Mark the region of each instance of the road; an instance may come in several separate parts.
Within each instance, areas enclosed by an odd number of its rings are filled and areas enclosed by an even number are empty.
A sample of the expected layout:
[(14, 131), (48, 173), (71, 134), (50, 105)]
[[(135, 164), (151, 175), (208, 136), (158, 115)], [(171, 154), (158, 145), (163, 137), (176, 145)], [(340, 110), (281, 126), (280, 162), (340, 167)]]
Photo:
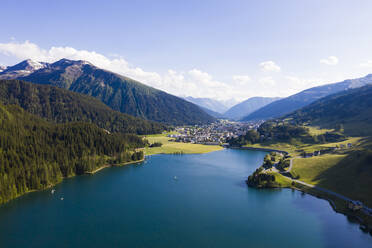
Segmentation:
[(290, 172), (292, 170), (293, 164), (293, 160), (296, 158), (300, 158), (300, 156), (298, 156), (290, 159), (290, 163), (289, 167), (286, 171), (286, 172)]
[[(281, 173), (282, 175), (287, 177), (291, 179), (293, 181), (299, 184), (321, 191), (339, 198), (346, 201), (353, 201), (353, 200), (345, 196), (329, 190), (313, 185), (299, 180), (292, 179), (287, 173), (288, 173), (292, 170), (293, 166), (293, 161), (295, 158), (299, 158), (301, 157), (290, 158), (290, 165), (288, 169), (283, 173), (282, 171)], [(372, 209), (367, 207), (364, 204), (362, 209), (365, 214), (372, 216)]]

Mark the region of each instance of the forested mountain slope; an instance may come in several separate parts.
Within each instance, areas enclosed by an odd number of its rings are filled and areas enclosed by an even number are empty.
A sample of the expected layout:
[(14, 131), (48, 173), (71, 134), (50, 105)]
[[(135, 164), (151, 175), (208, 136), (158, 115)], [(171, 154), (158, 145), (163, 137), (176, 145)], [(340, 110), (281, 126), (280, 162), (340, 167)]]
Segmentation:
[(39, 116), (47, 120), (59, 123), (74, 122), (78, 121), (92, 123), (111, 132), (116, 132), (142, 134), (147, 134), (160, 133), (167, 127), (156, 122), (148, 121), (115, 111), (110, 108), (95, 98), (55, 87), (48, 85), (39, 85), (17, 80), (0, 80), (0, 101), (4, 104), (15, 104), (20, 106), (28, 112)]
[(32, 190), (43, 189), (60, 182), (62, 178), (85, 173), (93, 170), (107, 163), (117, 163), (137, 160), (143, 158), (143, 153), (134, 152), (135, 148), (144, 147), (144, 141), (138, 136), (129, 134), (125, 135), (120, 133), (110, 134), (93, 124), (83, 123), (53, 124), (26, 112), (18, 106), (14, 105), (0, 105), (0, 204)]
[(342, 128), (346, 134), (360, 136), (372, 136), (372, 86), (368, 85), (363, 87), (344, 91), (325, 97), (284, 117), (291, 119), (295, 122), (301, 124), (307, 124), (319, 126), (327, 128)]

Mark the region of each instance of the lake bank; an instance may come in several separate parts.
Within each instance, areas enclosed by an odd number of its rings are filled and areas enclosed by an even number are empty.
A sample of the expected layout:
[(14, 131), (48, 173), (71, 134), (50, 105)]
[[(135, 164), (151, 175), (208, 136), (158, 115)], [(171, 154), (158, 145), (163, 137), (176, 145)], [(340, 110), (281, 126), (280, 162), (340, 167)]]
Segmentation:
[(286, 155), (289, 154), (287, 151), (275, 149), (269, 148), (253, 147), (244, 146), (240, 147), (229, 147), (232, 149), (248, 150), (255, 151), (273, 152), (277, 152), (282, 153)]
[(87, 174), (92, 175), (106, 168), (114, 167), (118, 167), (132, 164), (140, 163), (145, 161), (145, 158), (144, 158), (140, 160), (126, 162), (118, 164), (107, 164), (94, 170), (95, 171), (85, 172), (85, 174)]
[[(338, 213), (343, 214), (349, 218), (354, 218), (366, 232), (369, 232), (372, 236), (372, 214), (368, 208), (357, 211), (350, 210), (348, 207), (349, 202), (353, 200), (330, 190), (324, 189), (298, 180), (294, 180), (289, 172), (279, 172), (278, 170), (269, 172), (267, 172), (271, 170), (265, 170), (257, 174), (256, 177), (261, 173), (265, 174), (262, 176), (263, 180), (267, 180), (268, 177), (265, 175), (270, 175), (274, 176), (277, 183), (273, 182), (269, 184), (272, 185), (268, 188), (278, 187), (276, 188), (291, 188), (302, 192), (307, 193), (319, 198), (327, 200), (330, 204), (333, 209)], [(268, 148), (256, 147), (245, 147), (237, 149), (249, 150), (253, 150), (271, 152), (280, 152), (289, 155), (290, 153), (280, 150)], [(259, 185), (257, 186), (250, 183), (249, 186), (254, 187), (263, 188), (267, 187)], [(278, 177), (286, 177), (287, 179), (283, 185), (283, 180), (278, 180)]]

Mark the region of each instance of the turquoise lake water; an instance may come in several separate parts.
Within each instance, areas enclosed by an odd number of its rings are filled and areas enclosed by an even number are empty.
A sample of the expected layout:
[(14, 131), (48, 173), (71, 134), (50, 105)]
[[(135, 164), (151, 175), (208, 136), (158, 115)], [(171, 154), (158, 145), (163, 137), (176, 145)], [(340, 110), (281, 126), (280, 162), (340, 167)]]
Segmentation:
[(248, 175), (258, 167), (266, 153), (257, 151), (235, 150), (228, 149), (207, 154), (189, 155), (155, 155), (148, 158), (146, 162), (136, 165), (108, 168), (99, 172), (93, 176), (88, 175), (71, 178), (54, 187), (56, 191), (53, 195), (49, 190), (28, 194), (0, 207), (0, 247), (162, 247), (204, 247), (262, 247), (305, 248), (338, 247), (372, 247), (372, 237), (362, 232), (357, 224), (350, 222), (345, 216), (334, 212), (327, 201), (289, 189), (273, 190), (258, 190), (247, 187), (244, 181)]

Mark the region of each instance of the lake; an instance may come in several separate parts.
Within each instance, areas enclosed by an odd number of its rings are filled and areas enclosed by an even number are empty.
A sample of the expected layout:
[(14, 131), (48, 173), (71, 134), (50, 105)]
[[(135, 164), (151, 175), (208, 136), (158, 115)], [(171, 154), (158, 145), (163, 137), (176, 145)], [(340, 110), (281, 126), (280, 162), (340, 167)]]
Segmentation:
[(52, 194), (50, 190), (30, 193), (0, 207), (0, 247), (160, 247), (235, 247), (279, 247), (288, 248), (295, 247), (310, 248), (333, 247), (372, 247), (372, 237), (362, 232), (357, 224), (348, 221), (345, 216), (334, 212), (327, 201), (290, 189), (262, 190), (248, 188), (244, 181), (261, 163), (266, 152), (226, 149), (206, 154), (186, 155), (153, 155), (141, 164), (104, 169), (93, 176), (89, 175), (71, 178), (54, 187), (56, 193)]

